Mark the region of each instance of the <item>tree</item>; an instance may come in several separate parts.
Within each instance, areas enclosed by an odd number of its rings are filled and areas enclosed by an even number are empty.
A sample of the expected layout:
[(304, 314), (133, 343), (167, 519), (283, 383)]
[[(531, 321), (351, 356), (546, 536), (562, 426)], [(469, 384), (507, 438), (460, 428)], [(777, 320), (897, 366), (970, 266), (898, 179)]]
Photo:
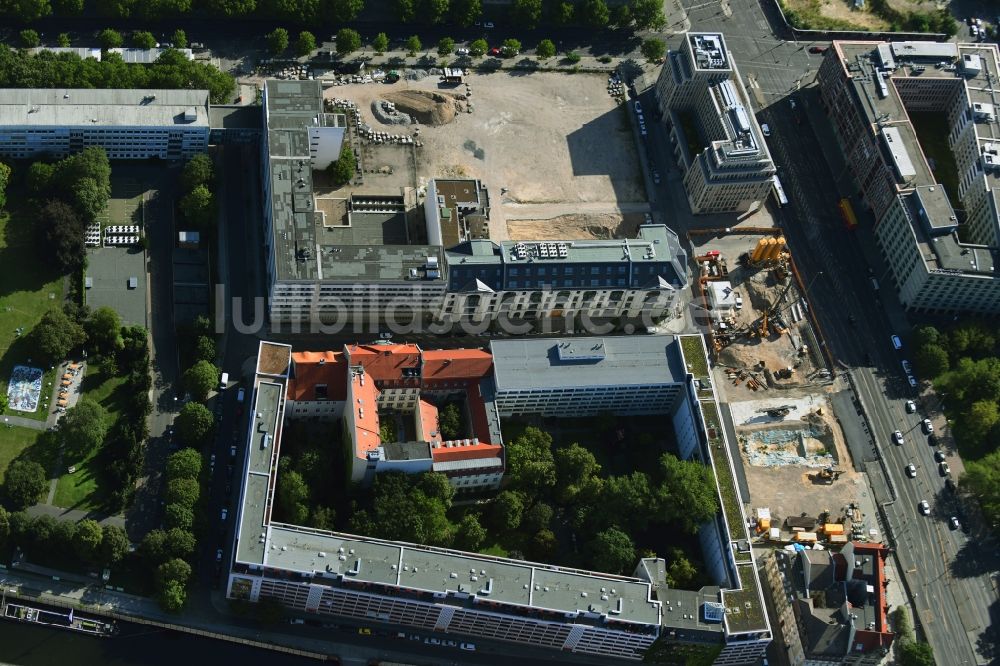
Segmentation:
[(122, 328), (121, 320), (117, 312), (108, 306), (103, 306), (92, 312), (85, 325), (85, 330), (89, 341), (100, 354), (113, 354), (122, 344), (121, 332)]
[(348, 141), (343, 141), (340, 156), (336, 161), (331, 162), (326, 171), (330, 176), (333, 181), (335, 187), (341, 187), (352, 179), (357, 168), (357, 162), (355, 154)]
[(283, 521), (293, 524), (303, 524), (307, 519), (309, 512), (307, 503), (309, 496), (309, 489), (302, 477), (297, 471), (290, 469), (281, 469), (278, 474), (276, 508)]
[(414, 0), (394, 0), (395, 7), (398, 20), (402, 23), (409, 23), (416, 17), (416, 6)]
[(542, 529), (535, 533), (531, 541), (531, 551), (534, 558), (545, 561), (550, 558), (556, 550), (558, 545), (558, 541), (554, 533), (548, 529)]
[(295, 52), (299, 57), (303, 57), (307, 56), (316, 49), (316, 40), (314, 34), (308, 31), (300, 31), (295, 46)]
[(211, 192), (203, 185), (199, 185), (186, 195), (179, 202), (180, 211), (188, 226), (198, 230), (210, 230), (214, 225), (216, 218), (216, 212), (214, 198)]
[(905, 606), (897, 606), (890, 614), (893, 628), (900, 641), (905, 640), (913, 640), (913, 627), (908, 614), (907, 610)]
[(938, 377), (948, 370), (950, 365), (947, 352), (942, 348), (934, 344), (928, 344), (919, 347), (914, 355), (914, 366), (918, 375), (930, 380)]
[(670, 562), (667, 571), (667, 582), (669, 586), (682, 589), (687, 589), (696, 582), (698, 571), (681, 550), (674, 548), (670, 550), (669, 557)]
[(195, 342), (194, 349), (194, 358), (198, 361), (203, 361), (214, 362), (217, 355), (217, 346), (215, 340), (208, 336), (198, 336)]
[(448, 479), (444, 474), (436, 472), (426, 472), (416, 477), (416, 488), (427, 497), (445, 503), (450, 506), (454, 496), (455, 490)]
[(448, 403), (439, 411), (438, 418), (438, 423), (442, 437), (446, 440), (453, 440), (458, 438), (461, 430), (461, 413), (457, 403)]
[(20, 31), (19, 36), (21, 45), (26, 48), (34, 48), (40, 46), (40, 37), (37, 31), (30, 29), (25, 29)]
[(177, 504), (185, 507), (192, 508), (198, 501), (200, 493), (200, 485), (197, 480), (189, 478), (177, 478), (168, 481), (165, 495), (165, 499), (168, 505), (173, 504)]
[(103, 533), (101, 541), (100, 558), (101, 563), (108, 566), (113, 565), (123, 560), (128, 553), (130, 544), (127, 534), (123, 528), (115, 525), (104, 525), (102, 529)]
[(7, 509), (0, 505), (0, 548), (9, 548), (12, 534), (11, 516)]
[(542, 60), (552, 58), (556, 52), (555, 44), (549, 39), (542, 39), (536, 47), (536, 54), (538, 58)]
[(192, 572), (190, 565), (182, 559), (174, 558), (162, 563), (156, 568), (155, 575), (156, 581), (159, 586), (162, 586), (169, 582), (176, 582), (182, 585), (186, 584), (190, 577)]
[(167, 558), (187, 558), (194, 552), (196, 543), (194, 536), (191, 532), (177, 528), (171, 528), (165, 534), (165, 540), (167, 547)]
[[(51, 6), (54, 14), (63, 17), (75, 17), (83, 13), (84, 4), (83, 0), (51, 0)], [(69, 46), (69, 35), (66, 33), (61, 33), (57, 39), (60, 47)], [(61, 37), (65, 34), (67, 43), (63, 44)]]
[(958, 425), (962, 441), (975, 442), (981, 442), (1000, 420), (1000, 407), (995, 400), (980, 400), (973, 403)]
[(44, 363), (54, 364), (66, 358), (70, 351), (83, 343), (86, 337), (83, 327), (71, 319), (61, 310), (49, 310), (42, 317), (31, 333), (33, 347), (36, 357), (40, 357)]
[(84, 234), (85, 226), (71, 206), (62, 201), (54, 199), (44, 204), (38, 211), (36, 218), (38, 227), (42, 236), (42, 243), (38, 246), (42, 257), (65, 274), (74, 273), (82, 268), (85, 256)]
[(610, 527), (596, 535), (594, 539), (588, 544), (593, 567), (598, 570), (614, 574), (621, 574), (634, 565), (636, 556), (633, 542), (627, 534), (614, 527)]
[(6, 164), (0, 161), (0, 211), (6, 206), (6, 189), (9, 183), (11, 172), (11, 168)]
[(553, 486), (556, 479), (553, 455), (551, 449), (552, 439), (550, 435), (534, 427), (528, 427), (521, 435), (515, 438), (508, 444), (506, 452), (508, 472), (512, 481), (510, 485), (523, 489), (533, 496), (537, 496), (543, 489)]
[(158, 589), (157, 597), (161, 608), (169, 612), (179, 612), (183, 607), (186, 602), (186, 593), (184, 585), (176, 581), (168, 581), (164, 586)]
[(449, 6), (449, 0), (419, 0), (418, 6), (421, 20), (426, 23), (435, 24), (441, 23), (448, 14)]
[(72, 187), (72, 203), (77, 213), (85, 225), (95, 222), (100, 214), (106, 210), (108, 199), (107, 192), (102, 189), (95, 179), (86, 177), (78, 180)]
[(283, 28), (277, 28), (270, 33), (266, 37), (268, 47), (273, 55), (279, 55), (287, 49), (289, 44), (289, 36), (287, 30)]
[(581, 17), (584, 23), (590, 27), (599, 28), (606, 27), (609, 22), (610, 17), (610, 13), (606, 3), (602, 0), (586, 0), (581, 7)]
[(683, 461), (668, 453), (660, 457), (660, 466), (664, 481), (659, 491), (661, 512), (682, 523), (691, 533), (695, 533), (701, 525), (715, 516), (718, 510), (718, 503), (715, 484), (711, 468), (697, 461)]
[(19, 511), (33, 505), (37, 502), (48, 487), (48, 480), (44, 469), (37, 462), (21, 459), (13, 461), (7, 469), (4, 479), (4, 494), (6, 498), (8, 507), (15, 511)]
[(330, 8), (330, 12), (337, 22), (349, 22), (354, 20), (364, 8), (364, 0), (329, 0)]
[(512, 38), (507, 38), (503, 43), (501, 48), (505, 56), (510, 57), (516, 56), (520, 53), (522, 45), (519, 40)]
[(474, 24), (482, 16), (482, 9), (481, 0), (451, 0), (450, 9), (451, 21), (461, 27), (466, 28)]
[(499, 493), (490, 504), (490, 516), (493, 523), (498, 530), (509, 531), (517, 529), (521, 525), (524, 508), (524, 501), (521, 494), (510, 490), (504, 490)]
[(634, 18), (637, 28), (641, 30), (651, 30), (660, 31), (666, 26), (666, 19), (663, 13), (663, 4), (657, 0), (632, 0), (629, 6), (631, 15)]
[(565, 61), (571, 64), (575, 64), (580, 62), (581, 58), (579, 54), (574, 51), (569, 51), (564, 54)]
[(73, 548), (77, 556), (87, 562), (94, 563), (99, 560), (100, 550), (103, 537), (103, 531), (100, 525), (95, 521), (91, 519), (85, 519), (77, 523), (73, 539)]
[(488, 44), (485, 39), (476, 39), (469, 45), (470, 55), (477, 57), (482, 57), (488, 50)]
[(558, 25), (567, 25), (573, 22), (575, 11), (575, 5), (569, 2), (561, 2), (555, 9), (553, 13), (553, 22)]
[(57, 37), (57, 45), (62, 48), (70, 47), (71, 42), (70, 37), (68, 33), (59, 33)]
[(256, 0), (207, 0), (207, 4), (206, 8), (214, 14), (229, 17), (241, 17), (253, 13), (256, 8), (257, 4)]
[(589, 492), (594, 495), (600, 487), (599, 475), (602, 470), (592, 452), (575, 443), (570, 446), (557, 450), (554, 456), (554, 463), (556, 474), (556, 495), (560, 502), (567, 504), (573, 503), (581, 493)]
[(411, 35), (406, 41), (405, 45), (409, 56), (412, 57), (419, 51), (422, 49), (422, 45), (421, 41), (417, 35)]
[(184, 165), (180, 178), (181, 188), (186, 193), (190, 192), (199, 186), (203, 186), (210, 190), (212, 189), (214, 182), (214, 166), (210, 157), (205, 153), (199, 153), (188, 161)]
[(188, 448), (177, 451), (168, 457), (165, 469), (167, 480), (182, 478), (198, 479), (202, 469), (202, 457), (197, 450)]
[(383, 538), (444, 546), (450, 545), (454, 537), (454, 528), (446, 514), (451, 505), (450, 501), (425, 494), (420, 476), (412, 476), (400, 473), (377, 474), (372, 487), (372, 516), (363, 510), (356, 512), (350, 521), (351, 529), (363, 528), (371, 530), (371, 534)]
[(331, 530), (335, 529), (335, 521), (336, 515), (333, 508), (324, 506), (314, 507), (311, 513), (307, 525), (318, 529)]
[(181, 49), (187, 48), (188, 44), (186, 33), (183, 29), (178, 28), (171, 34), (171, 42), (174, 48)]
[(447, 37), (443, 37), (438, 41), (437, 51), (439, 56), (445, 56), (450, 55), (454, 51), (455, 43), (454, 39)]
[(643, 56), (650, 62), (657, 62), (664, 57), (666, 49), (665, 45), (660, 39), (653, 38), (643, 40), (640, 49)]
[(900, 646), (899, 661), (900, 666), (933, 666), (936, 664), (931, 646), (927, 643), (915, 641), (903, 641)]
[(194, 522), (194, 513), (192, 508), (181, 503), (167, 504), (164, 510), (164, 525), (168, 528), (179, 528), (185, 530), (191, 530)]
[[(337, 32), (335, 41), (337, 53), (342, 56), (347, 55), (360, 49), (362, 44), (360, 34), (356, 31), (349, 28), (342, 28)], [(380, 37), (385, 37), (385, 33), (381, 33), (376, 38), (377, 43)], [(383, 47), (381, 51), (387, 50)], [(386, 49), (387, 47), (387, 37), (386, 39)], [(380, 50), (376, 47), (376, 51)]]
[(8, 409), (9, 405), (9, 400), (7, 392), (0, 392), (0, 414), (3, 414)]
[(383, 32), (379, 32), (375, 37), (372, 44), (373, 50), (380, 55), (388, 50), (389, 42), (387, 34)]
[(1000, 526), (1000, 450), (995, 450), (978, 460), (965, 460), (965, 472), (961, 478), (960, 485), (978, 500), (981, 508), (988, 524), (994, 527)]
[(524, 512), (522, 522), (524, 529), (530, 532), (537, 532), (549, 528), (554, 513), (552, 507), (545, 503), (541, 502), (537, 502)]
[(622, 29), (628, 28), (632, 21), (632, 16), (631, 11), (628, 5), (618, 5), (611, 10), (609, 21), (609, 25)]
[(183, 381), (185, 387), (196, 401), (204, 401), (207, 397), (209, 393), (216, 385), (220, 378), (219, 369), (214, 365), (206, 361), (199, 361), (183, 373)]
[(542, 0), (514, 0), (512, 7), (512, 17), (514, 21), (519, 27), (527, 29), (533, 29), (537, 27), (542, 13)]
[(12, 17), (20, 23), (30, 23), (50, 15), (52, 11), (49, 0), (12, 0), (8, 2), (0, 5), (0, 11)]
[(155, 566), (169, 559), (169, 546), (166, 531), (159, 529), (154, 529), (147, 533), (140, 545), (139, 550), (141, 554), (150, 564)]
[(75, 406), (69, 409), (59, 422), (58, 431), (62, 439), (64, 450), (75, 456), (82, 457), (95, 450), (103, 444), (111, 423), (107, 410), (102, 405), (87, 397), (81, 397)]
[(175, 421), (178, 433), (182, 441), (187, 447), (200, 448), (210, 440), (214, 424), (212, 413), (204, 405), (194, 402), (188, 402), (181, 409)]
[(652, 515), (656, 515), (658, 509), (654, 505), (654, 494), (647, 473), (636, 471), (628, 475), (607, 477), (604, 482), (594, 518), (600, 526), (619, 525), (626, 529), (644, 530)]
[(155, 36), (151, 33), (147, 31), (136, 31), (132, 33), (131, 40), (132, 45), (136, 48), (145, 49), (151, 49), (156, 47), (157, 43)]
[(911, 337), (910, 343), (914, 348), (918, 348), (928, 344), (933, 345), (945, 346), (947, 343), (945, 336), (942, 335), (938, 329), (931, 325), (924, 325), (916, 328)]
[(470, 551), (475, 551), (485, 542), (487, 535), (487, 531), (482, 526), (477, 515), (470, 513), (466, 513), (462, 518), (457, 527), (455, 535), (455, 546), (463, 550)]
[(98, 41), (102, 49), (107, 50), (115, 48), (120, 48), (123, 46), (124, 40), (120, 32), (109, 28), (101, 31), (98, 36)]

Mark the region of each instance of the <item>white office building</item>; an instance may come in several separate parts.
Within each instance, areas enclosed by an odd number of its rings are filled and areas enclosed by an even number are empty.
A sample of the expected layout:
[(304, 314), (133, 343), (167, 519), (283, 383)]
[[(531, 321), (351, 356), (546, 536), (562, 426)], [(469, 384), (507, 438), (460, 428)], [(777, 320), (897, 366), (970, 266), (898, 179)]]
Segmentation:
[(160, 158), (166, 160), (188, 159), (207, 150), (209, 133), (209, 95), (207, 91), (183, 90), (56, 89), (0, 89), (0, 156), (15, 159), (60, 158), (91, 146), (101, 146), (112, 160)]

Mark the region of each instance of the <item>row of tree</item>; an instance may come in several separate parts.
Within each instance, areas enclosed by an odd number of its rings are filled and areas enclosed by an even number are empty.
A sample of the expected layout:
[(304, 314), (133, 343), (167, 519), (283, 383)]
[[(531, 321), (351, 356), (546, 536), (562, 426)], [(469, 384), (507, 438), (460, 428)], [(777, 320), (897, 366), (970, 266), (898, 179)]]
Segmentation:
[[(366, 6), (363, 0), (205, 0), (198, 2), (183, 0), (73, 0), (4, 0), (0, 5), (0, 13), (21, 22), (31, 22), (52, 15), (71, 17), (83, 15), (119, 19), (144, 19), (155, 21), (193, 14), (202, 16), (247, 17), (292, 21), (303, 24), (321, 23), (342, 24), (354, 20)], [(561, 0), (514, 0), (509, 10), (509, 21), (533, 30), (542, 21), (565, 25), (574, 21), (599, 28), (612, 25), (624, 28), (634, 24), (637, 28), (659, 30), (665, 25), (662, 4), (653, 0), (635, 0), (610, 10), (604, 0), (584, 0), (578, 3)], [(448, 22), (468, 28), (483, 15), (482, 0), (395, 0), (396, 19), (406, 23), (416, 21), (432, 24)]]
[(208, 90), (212, 103), (223, 103), (231, 100), (235, 89), (235, 80), (228, 74), (220, 71), (205, 61), (189, 60), (176, 49), (166, 49), (153, 64), (127, 64), (118, 53), (105, 53), (100, 62), (93, 58), (82, 59), (74, 53), (57, 53), (42, 51), (35, 54), (0, 44), (0, 88), (70, 88), (185, 89)]
[[(196, 508), (200, 498), (202, 466), (202, 456), (196, 449), (184, 448), (171, 455), (168, 460), (165, 471), (166, 487), (164, 517), (165, 534), (182, 535), (181, 540), (186, 543), (195, 539), (193, 532)], [(186, 598), (185, 586), (191, 573), (190, 567), (182, 558), (172, 557), (157, 563), (156, 578), (157, 594), (161, 604), (166, 610), (177, 611), (183, 606)]]
[(42, 557), (71, 553), (87, 564), (105, 567), (113, 566), (125, 559), (129, 552), (130, 543), (126, 532), (120, 527), (113, 525), (102, 525), (91, 519), (86, 519), (76, 523), (69, 521), (59, 521), (48, 515), (33, 517), (21, 511), (10, 513), (0, 506), (0, 547), (6, 549), (15, 545), (19, 547), (29, 556)]
[(215, 175), (212, 160), (207, 154), (202, 153), (195, 156), (185, 164), (180, 176), (181, 196), (178, 202), (178, 208), (187, 229), (208, 232), (215, 228), (216, 214), (216, 204), (214, 196)]
[(994, 326), (971, 320), (944, 331), (931, 326), (922, 326), (915, 331), (911, 343), (915, 349), (914, 358), (915, 369), (921, 377), (933, 381), (937, 392), (948, 405), (948, 414), (956, 441), (965, 461), (965, 473), (960, 481), (961, 487), (977, 499), (989, 524), (1000, 529), (1000, 339)]

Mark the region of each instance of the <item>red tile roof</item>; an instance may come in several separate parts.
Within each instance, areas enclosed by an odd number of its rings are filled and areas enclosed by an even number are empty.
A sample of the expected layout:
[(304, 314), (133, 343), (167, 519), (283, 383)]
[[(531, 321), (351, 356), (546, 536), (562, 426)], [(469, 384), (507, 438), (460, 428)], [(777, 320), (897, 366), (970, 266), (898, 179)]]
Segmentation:
[(440, 442), (442, 438), (439, 431), (439, 411), (437, 407), (428, 401), (420, 399), (418, 406), (420, 413), (420, 420), (422, 431), (419, 435), (422, 441), (431, 442), (435, 441)]
[(343, 354), (338, 352), (296, 352), (291, 355), (294, 369), (294, 379), (289, 379), (287, 385), (286, 398), (295, 401), (315, 401), (315, 385), (327, 384), (327, 399), (331, 401), (342, 401), (346, 399), (346, 361)]
[(380, 423), (377, 403), (379, 392), (371, 378), (366, 378), (359, 374), (352, 377), (351, 401), (344, 409), (353, 409), (354, 427), (354, 453), (357, 458), (365, 458), (368, 452), (377, 448), (381, 444), (380, 433)]
[(502, 448), (499, 444), (480, 443), (475, 445), (461, 446), (457, 446), (452, 448), (444, 447), (432, 448), (432, 457), (434, 462), (446, 462), (462, 460), (491, 458), (494, 457), (500, 457)]
[(473, 349), (442, 349), (440, 350), (425, 350), (422, 354), (423, 361), (422, 376), (424, 380), (444, 380), (479, 379), (488, 374), (492, 367), (492, 355), (483, 350)]
[(377, 381), (395, 381), (403, 378), (403, 368), (419, 368), (420, 348), (414, 344), (400, 344), (398, 345), (349, 345), (344, 348), (351, 366), (361, 365), (370, 376)]

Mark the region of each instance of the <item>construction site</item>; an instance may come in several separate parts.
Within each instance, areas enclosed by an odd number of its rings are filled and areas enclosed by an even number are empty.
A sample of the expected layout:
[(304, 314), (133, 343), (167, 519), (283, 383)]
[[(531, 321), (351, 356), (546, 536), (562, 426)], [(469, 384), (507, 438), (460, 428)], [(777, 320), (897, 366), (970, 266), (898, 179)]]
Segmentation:
[(725, 382), (736, 400), (771, 390), (801, 389), (826, 384), (832, 378), (829, 365), (823, 355), (812, 324), (807, 301), (784, 238), (773, 229), (740, 230), (739, 235), (718, 235), (706, 243), (698, 243), (706, 235), (713, 235), (712, 231), (690, 234), (699, 270), (695, 297), (700, 309), (699, 323), (704, 326), (715, 365), (725, 371)]

